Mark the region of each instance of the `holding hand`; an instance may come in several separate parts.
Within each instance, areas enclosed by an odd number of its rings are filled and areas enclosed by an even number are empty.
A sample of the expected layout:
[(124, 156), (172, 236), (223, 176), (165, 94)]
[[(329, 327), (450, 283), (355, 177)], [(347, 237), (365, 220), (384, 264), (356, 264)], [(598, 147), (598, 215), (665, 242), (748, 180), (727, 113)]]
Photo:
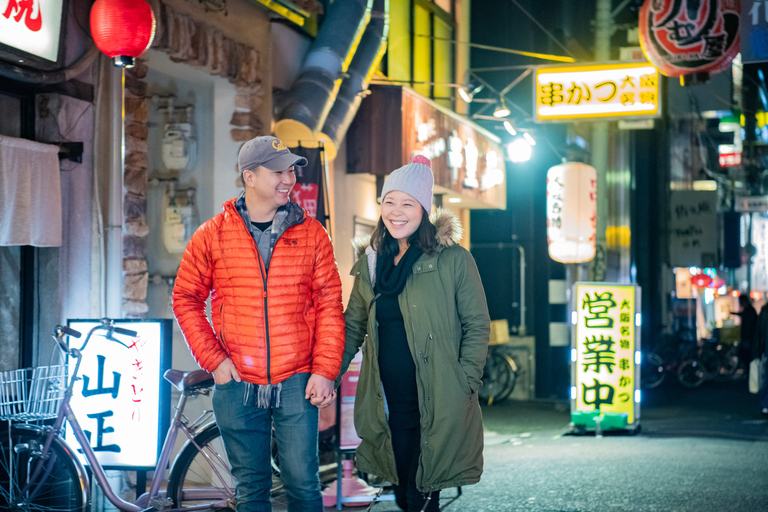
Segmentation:
[(240, 376), (230, 358), (226, 358), (212, 373), (215, 383), (221, 385), (225, 384), (234, 379), (235, 381), (240, 382), (241, 380)]
[(319, 408), (324, 408), (330, 405), (335, 398), (336, 394), (334, 387), (334, 381), (328, 379), (320, 375), (312, 374), (309, 378), (305, 393), (305, 398), (308, 398), (312, 404)]

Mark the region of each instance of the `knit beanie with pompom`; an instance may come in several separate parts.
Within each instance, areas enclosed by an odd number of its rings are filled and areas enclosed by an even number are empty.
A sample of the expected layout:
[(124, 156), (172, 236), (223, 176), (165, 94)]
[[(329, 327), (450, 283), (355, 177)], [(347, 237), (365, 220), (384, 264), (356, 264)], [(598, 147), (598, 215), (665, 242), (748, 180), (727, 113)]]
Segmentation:
[(414, 197), (423, 207), (429, 213), (431, 213), (434, 178), (431, 168), (431, 163), (429, 159), (422, 155), (415, 155), (408, 164), (392, 172), (386, 179), (382, 191), (381, 196), (382, 202), (388, 193), (395, 190), (404, 192)]

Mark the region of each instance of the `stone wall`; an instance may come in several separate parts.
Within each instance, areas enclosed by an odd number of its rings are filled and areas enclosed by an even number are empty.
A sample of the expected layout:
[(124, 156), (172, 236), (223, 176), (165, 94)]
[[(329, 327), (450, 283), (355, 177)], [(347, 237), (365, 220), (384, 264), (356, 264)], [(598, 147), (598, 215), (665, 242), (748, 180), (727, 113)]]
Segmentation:
[(125, 72), (125, 151), (124, 174), (123, 275), (123, 296), (122, 300), (123, 318), (143, 318), (148, 310), (146, 301), (148, 281), (146, 237), (150, 230), (146, 222), (148, 182), (148, 122), (150, 99), (146, 95), (147, 85), (143, 80), (147, 73), (147, 66), (138, 58), (136, 65)]

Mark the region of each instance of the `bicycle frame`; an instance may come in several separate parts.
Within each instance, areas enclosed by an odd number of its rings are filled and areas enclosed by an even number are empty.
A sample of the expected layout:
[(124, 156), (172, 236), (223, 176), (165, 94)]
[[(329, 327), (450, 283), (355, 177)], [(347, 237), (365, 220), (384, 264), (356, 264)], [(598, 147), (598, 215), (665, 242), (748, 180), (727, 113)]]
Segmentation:
[[(183, 412), (189, 393), (182, 392), (172, 421), (165, 438), (163, 446), (149, 490), (132, 503), (124, 500), (117, 495), (111, 487), (104, 470), (97, 458), (70, 404), (82, 357), (81, 350), (86, 346), (92, 332), (103, 326), (98, 326), (89, 333), (81, 349), (67, 349), (67, 353), (78, 360), (65, 392), (54, 424), (50, 427), (41, 452), (41, 456), (25, 486), (20, 491), (20, 496), (27, 495), (34, 496), (36, 492), (34, 482), (44, 483), (50, 474), (55, 458), (47, 457), (54, 439), (62, 430), (65, 420), (69, 422), (75, 437), (82, 450), (95, 479), (109, 502), (123, 512), (139, 512), (150, 507), (168, 512), (179, 511), (208, 510), (212, 505), (202, 505), (198, 507), (173, 508), (166, 498), (166, 491), (160, 488), (171, 458), (171, 453), (180, 430), (192, 441), (198, 426), (213, 415), (209, 410), (190, 426), (185, 421)], [(214, 507), (226, 508), (227, 504), (226, 497), (212, 490), (201, 489), (189, 491), (195, 499), (212, 501)], [(212, 466), (218, 478), (224, 482), (222, 475)], [(83, 488), (88, 492), (88, 486), (86, 481)], [(74, 456), (74, 450), (69, 450)], [(75, 458), (79, 467), (79, 460)]]

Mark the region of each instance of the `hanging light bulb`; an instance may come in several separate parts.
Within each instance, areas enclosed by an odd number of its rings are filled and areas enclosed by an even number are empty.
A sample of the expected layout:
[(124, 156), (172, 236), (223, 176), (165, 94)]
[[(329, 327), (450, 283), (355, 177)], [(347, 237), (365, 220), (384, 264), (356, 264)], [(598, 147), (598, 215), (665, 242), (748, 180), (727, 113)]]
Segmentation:
[(503, 123), (504, 127), (509, 134), (513, 136), (517, 135), (517, 131), (514, 127), (511, 122), (510, 122), (506, 120)]
[(475, 95), (481, 91), (485, 87), (481, 84), (475, 84), (471, 82), (468, 82), (461, 86), (460, 86), (458, 91), (460, 96), (467, 103), (472, 102)]
[(530, 133), (526, 132), (523, 134), (524, 139), (532, 146), (535, 146), (536, 144), (536, 140)]
[(494, 111), (492, 116), (499, 118), (503, 118), (508, 116), (512, 113), (506, 105), (503, 98), (500, 98), (500, 102)]

